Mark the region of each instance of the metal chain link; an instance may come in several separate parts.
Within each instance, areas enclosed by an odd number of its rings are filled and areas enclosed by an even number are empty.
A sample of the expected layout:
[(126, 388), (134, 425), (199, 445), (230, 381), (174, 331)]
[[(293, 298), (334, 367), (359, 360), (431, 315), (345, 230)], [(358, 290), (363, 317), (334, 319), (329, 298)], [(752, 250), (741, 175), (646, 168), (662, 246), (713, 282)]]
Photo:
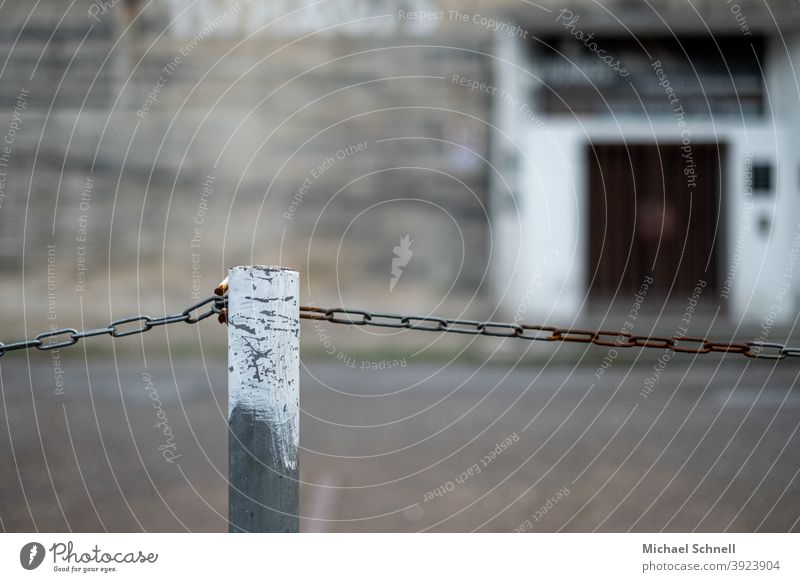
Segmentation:
[(754, 341), (739, 343), (713, 341), (704, 337), (672, 336), (653, 336), (635, 335), (627, 332), (608, 330), (589, 330), (527, 324), (441, 318), (437, 317), (375, 313), (363, 310), (336, 308), (329, 309), (305, 306), (300, 306), (300, 318), (318, 320), (339, 324), (415, 330), (520, 339), (532, 341), (583, 343), (616, 348), (646, 348), (665, 349), (680, 353), (703, 354), (715, 352), (740, 354), (749, 358), (779, 360), (789, 357), (800, 357), (800, 348), (787, 347), (783, 344)]
[[(114, 320), (106, 327), (79, 331), (73, 328), (64, 328), (42, 332), (31, 339), (8, 343), (0, 342), (0, 358), (7, 352), (17, 350), (35, 348), (39, 350), (50, 350), (75, 345), (79, 340), (90, 337), (105, 335), (109, 335), (116, 338), (145, 333), (153, 328), (175, 323), (195, 324), (213, 315), (220, 315), (228, 302), (224, 297), (212, 296), (187, 308), (179, 314), (154, 318), (146, 315), (140, 315)], [(198, 310), (210, 304), (209, 309), (202, 312)]]
[[(585, 343), (614, 348), (646, 348), (665, 349), (680, 353), (705, 354), (714, 352), (740, 354), (749, 358), (779, 360), (789, 357), (800, 357), (800, 347), (788, 347), (783, 344), (754, 341), (739, 343), (713, 341), (704, 337), (635, 335), (627, 332), (608, 330), (590, 330), (515, 323), (442, 318), (438, 317), (379, 313), (353, 309), (300, 306), (300, 318), (338, 324), (473, 335), (551, 342)], [(26, 349), (50, 350), (75, 345), (79, 340), (89, 337), (108, 335), (115, 338), (144, 333), (156, 327), (176, 323), (195, 324), (213, 315), (218, 315), (221, 323), (226, 320), (227, 296), (212, 296), (187, 308), (179, 314), (155, 318), (145, 315), (141, 315), (115, 320), (108, 327), (79, 331), (73, 328), (65, 328), (43, 332), (30, 339), (6, 344), (0, 341), (0, 357), (10, 351)], [(209, 310), (198, 312), (201, 308), (210, 304)], [(138, 324), (128, 329), (119, 327)]]

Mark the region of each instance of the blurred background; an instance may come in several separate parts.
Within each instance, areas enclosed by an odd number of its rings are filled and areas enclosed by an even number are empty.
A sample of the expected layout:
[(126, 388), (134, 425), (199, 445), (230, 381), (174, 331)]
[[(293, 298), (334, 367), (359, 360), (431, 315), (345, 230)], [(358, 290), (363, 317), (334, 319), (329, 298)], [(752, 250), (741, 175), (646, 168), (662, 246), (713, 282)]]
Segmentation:
[[(800, 283), (795, 273), (800, 252), (800, 88), (794, 66), (800, 61), (800, 11), (795, 0), (403, 1), (66, 0), (55, 2), (4, 1), (0, 6), (0, 337), (5, 343), (59, 327), (91, 328), (131, 315), (175, 313), (206, 297), (234, 264), (279, 264), (299, 270), (303, 304), (630, 331), (640, 333), (799, 344)], [(748, 360), (737, 354), (692, 354), (388, 331), (305, 322), (302, 329), (301, 528), (305, 531), (787, 531), (800, 529), (797, 363)], [(174, 325), (122, 340), (92, 338), (70, 349), (8, 353), (0, 359), (0, 524), (4, 531), (223, 531), (227, 529), (226, 331), (211, 318), (196, 326)]]

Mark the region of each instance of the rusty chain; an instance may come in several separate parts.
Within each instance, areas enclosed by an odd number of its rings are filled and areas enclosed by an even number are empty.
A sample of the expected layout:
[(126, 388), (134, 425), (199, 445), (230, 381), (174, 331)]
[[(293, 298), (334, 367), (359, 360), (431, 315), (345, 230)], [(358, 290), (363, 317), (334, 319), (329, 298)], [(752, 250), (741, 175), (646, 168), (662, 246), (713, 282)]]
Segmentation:
[[(696, 354), (717, 353), (735, 353), (751, 358), (777, 360), (800, 356), (800, 347), (788, 347), (783, 344), (755, 341), (739, 343), (713, 341), (704, 337), (635, 335), (627, 332), (608, 330), (589, 330), (517, 323), (442, 318), (431, 316), (401, 315), (353, 309), (300, 306), (300, 318), (338, 324), (486, 336), (548, 342), (583, 343), (615, 348), (646, 348), (665, 349), (680, 353)], [(0, 341), (0, 357), (10, 351), (26, 349), (50, 350), (75, 345), (79, 340), (89, 337), (108, 335), (115, 338), (144, 333), (156, 327), (176, 323), (194, 324), (216, 314), (221, 322), (226, 321), (227, 299), (224, 295), (227, 288), (217, 288), (217, 294), (187, 308), (179, 314), (155, 318), (145, 315), (141, 315), (115, 320), (106, 327), (81, 331), (71, 328), (64, 328), (43, 332), (30, 339), (6, 344)], [(130, 329), (119, 328), (129, 324), (138, 324)], [(198, 311), (208, 305), (207, 311)]]
[[(187, 308), (179, 314), (171, 315), (155, 318), (145, 315), (140, 315), (114, 320), (106, 327), (79, 331), (73, 328), (64, 328), (46, 331), (35, 336), (31, 339), (7, 343), (0, 342), (0, 357), (10, 351), (35, 348), (39, 350), (50, 350), (75, 345), (79, 340), (90, 337), (106, 335), (117, 338), (144, 333), (154, 328), (175, 323), (182, 323), (195, 324), (213, 315), (219, 315), (225, 307), (226, 299), (218, 296), (212, 296)], [(199, 312), (205, 305), (211, 305), (206, 311)], [(137, 324), (133, 328), (128, 324)]]
[(361, 310), (337, 308), (327, 309), (315, 307), (300, 306), (300, 318), (318, 320), (339, 324), (415, 330), (520, 339), (532, 341), (584, 343), (616, 348), (646, 348), (667, 349), (674, 352), (694, 354), (719, 353), (736, 353), (750, 358), (780, 360), (790, 357), (800, 357), (800, 348), (787, 347), (783, 344), (754, 341), (739, 343), (713, 341), (704, 337), (635, 335), (627, 332), (607, 330), (589, 330), (503, 322), (451, 319), (429, 316), (420, 316), (377, 313)]

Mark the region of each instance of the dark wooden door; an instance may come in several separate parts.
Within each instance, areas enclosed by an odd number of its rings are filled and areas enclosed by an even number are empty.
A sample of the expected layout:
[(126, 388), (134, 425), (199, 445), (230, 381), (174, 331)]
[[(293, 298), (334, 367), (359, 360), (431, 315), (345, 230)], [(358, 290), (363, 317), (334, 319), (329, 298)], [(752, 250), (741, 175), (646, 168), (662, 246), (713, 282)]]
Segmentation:
[(723, 145), (713, 144), (692, 144), (690, 152), (679, 145), (663, 145), (590, 145), (588, 153), (589, 177), (589, 268), (590, 299), (595, 303), (636, 293), (646, 275), (652, 273), (654, 280), (647, 295), (684, 302), (700, 278), (707, 283), (706, 292), (716, 289), (718, 248), (723, 239), (721, 217)]

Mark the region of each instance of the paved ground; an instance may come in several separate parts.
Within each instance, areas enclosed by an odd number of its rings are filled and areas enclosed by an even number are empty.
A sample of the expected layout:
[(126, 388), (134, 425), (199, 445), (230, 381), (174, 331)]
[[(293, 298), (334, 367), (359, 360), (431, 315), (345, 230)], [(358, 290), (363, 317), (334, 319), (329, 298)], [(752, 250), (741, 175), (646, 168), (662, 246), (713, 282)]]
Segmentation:
[[(594, 365), (529, 367), (416, 364), (386, 370), (354, 370), (337, 361), (307, 363), (302, 379), (302, 528), (306, 531), (510, 531), (518, 528), (535, 531), (687, 531), (800, 531), (800, 454), (799, 450), (800, 394), (795, 383), (800, 367), (787, 361), (779, 365), (713, 356), (693, 365), (691, 357), (675, 357), (657, 376), (651, 363), (614, 363), (598, 381)], [(64, 393), (59, 395), (50, 354), (32, 353), (30, 369), (25, 355), (9, 354), (0, 361), (0, 517), (4, 530), (217, 531), (226, 529), (226, 366), (221, 360), (151, 360), (146, 367), (135, 358), (87, 357), (75, 348), (62, 354)]]

